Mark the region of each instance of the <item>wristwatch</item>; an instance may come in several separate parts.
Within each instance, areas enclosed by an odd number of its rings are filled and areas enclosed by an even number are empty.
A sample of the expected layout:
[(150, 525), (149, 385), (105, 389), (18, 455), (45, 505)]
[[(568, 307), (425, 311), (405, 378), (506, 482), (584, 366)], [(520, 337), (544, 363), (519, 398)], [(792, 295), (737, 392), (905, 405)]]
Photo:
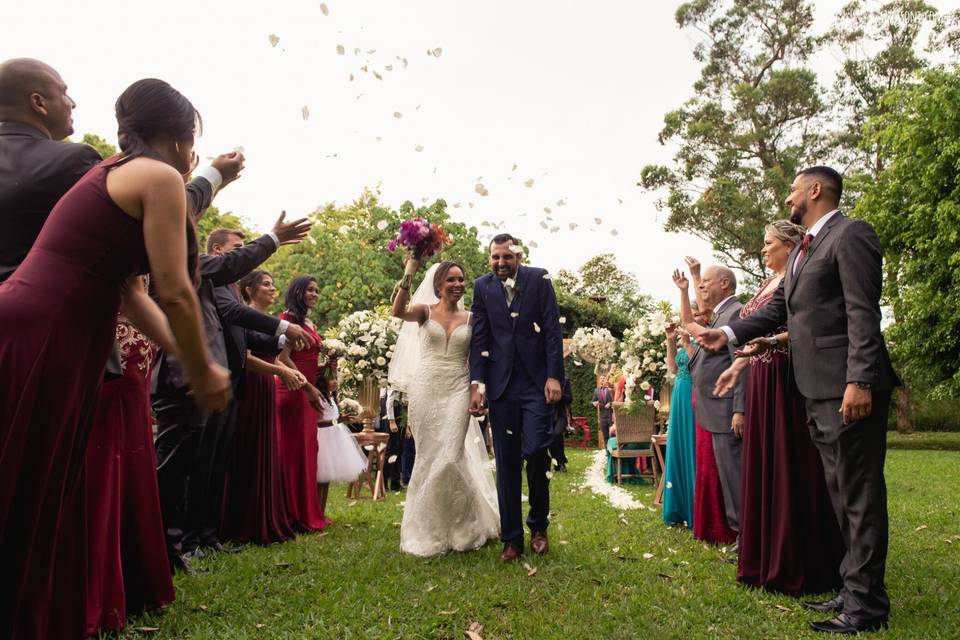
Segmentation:
[(872, 385), (870, 383), (860, 382), (855, 382), (854, 384), (860, 389), (869, 391), (872, 389)]

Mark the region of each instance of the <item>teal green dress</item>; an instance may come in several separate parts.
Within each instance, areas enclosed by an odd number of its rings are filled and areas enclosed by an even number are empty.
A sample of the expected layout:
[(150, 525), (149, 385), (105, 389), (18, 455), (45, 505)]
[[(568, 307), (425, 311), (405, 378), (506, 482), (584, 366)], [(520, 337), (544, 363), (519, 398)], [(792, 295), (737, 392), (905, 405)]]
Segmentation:
[(692, 381), (689, 371), (689, 357), (682, 345), (678, 349), (675, 358), (677, 373), (672, 393), (668, 426), (662, 518), (668, 525), (679, 524), (692, 528), (693, 524), (694, 502), (696, 437), (694, 412), (692, 404)]

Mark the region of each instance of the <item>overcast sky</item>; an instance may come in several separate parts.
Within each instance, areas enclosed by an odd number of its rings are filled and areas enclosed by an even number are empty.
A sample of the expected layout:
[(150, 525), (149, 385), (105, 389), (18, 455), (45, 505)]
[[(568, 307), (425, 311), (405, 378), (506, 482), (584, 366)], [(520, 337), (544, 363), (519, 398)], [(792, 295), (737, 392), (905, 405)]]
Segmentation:
[[(672, 16), (679, 2), (525, 0), (473, 2), (442, 0), (327, 0), (328, 16), (318, 0), (275, 0), (271, 2), (220, 2), (173, 0), (155, 3), (108, 0), (4, 0), (0, 59), (22, 56), (41, 58), (61, 71), (78, 106), (74, 114), (77, 136), (92, 131), (115, 143), (114, 99), (133, 81), (150, 76), (165, 79), (191, 99), (204, 116), (204, 134), (196, 144), (201, 158), (242, 146), (248, 159), (243, 178), (220, 193), (215, 204), (244, 216), (261, 230), (267, 230), (281, 209), (302, 215), (327, 202), (352, 202), (364, 187), (379, 188), (388, 206), (444, 197), (454, 218), (478, 225), (487, 220), (537, 245), (532, 262), (553, 270), (576, 267), (592, 255), (612, 251), (622, 267), (637, 275), (645, 292), (672, 300), (676, 295), (668, 274), (688, 252), (712, 263), (708, 246), (693, 237), (665, 232), (653, 196), (634, 186), (645, 163), (670, 161), (671, 150), (656, 143), (663, 115), (690, 97), (699, 69), (692, 57), (693, 35), (678, 30)], [(823, 29), (843, 2), (827, 0), (816, 3), (818, 28)], [(548, 206), (560, 231), (552, 234), (539, 225)], [(484, 197), (474, 190), (479, 178), (490, 194)]]

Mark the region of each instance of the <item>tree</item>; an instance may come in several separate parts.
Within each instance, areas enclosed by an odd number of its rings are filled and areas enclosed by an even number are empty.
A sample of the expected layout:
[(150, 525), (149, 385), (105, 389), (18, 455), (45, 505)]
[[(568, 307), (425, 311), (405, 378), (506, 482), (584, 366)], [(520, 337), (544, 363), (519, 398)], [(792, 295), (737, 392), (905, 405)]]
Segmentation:
[(834, 85), (835, 103), (833, 120), (840, 124), (833, 141), (833, 152), (847, 175), (848, 193), (852, 198), (862, 185), (862, 181), (876, 176), (883, 168), (883, 156), (877, 147), (864, 139), (863, 128), (868, 119), (879, 114), (883, 107), (882, 97), (889, 91), (913, 80), (917, 71), (924, 69), (929, 64), (919, 47), (920, 33), (934, 28), (938, 17), (938, 9), (920, 0), (869, 1), (855, 0), (842, 7), (832, 27), (824, 37), (824, 41), (836, 45), (843, 54), (843, 63)]
[(114, 155), (117, 153), (117, 148), (113, 145), (109, 143), (103, 138), (95, 134), (87, 133), (83, 135), (82, 142), (94, 148), (100, 155), (104, 159)]
[(907, 380), (936, 399), (955, 398), (960, 392), (960, 205), (960, 83), (960, 72), (937, 69), (924, 72), (921, 83), (894, 88), (881, 99), (879, 111), (867, 121), (864, 146), (879, 153), (883, 168), (873, 183), (868, 185), (852, 213), (873, 223), (885, 250), (885, 295), (894, 308), (895, 322), (887, 330), (894, 359)]
[(647, 295), (640, 293), (637, 279), (632, 273), (622, 270), (617, 264), (615, 254), (605, 253), (593, 257), (579, 267), (578, 272), (574, 274), (566, 270), (561, 270), (554, 279), (554, 285), (580, 298), (588, 299), (607, 306), (621, 314), (628, 317), (638, 317), (652, 310), (652, 299)]
[(251, 224), (241, 217), (231, 212), (221, 213), (217, 206), (210, 205), (195, 224), (201, 253), (205, 250), (207, 236), (213, 231), (220, 228), (226, 228), (243, 232), (248, 240), (260, 236), (247, 225)]
[(435, 223), (442, 224), (454, 243), (421, 268), (420, 277), (432, 263), (442, 260), (454, 260), (464, 265), (468, 283), (465, 304), (470, 305), (473, 280), (488, 270), (486, 253), (477, 238), (477, 229), (451, 220), (443, 200), (438, 200), (428, 207), (415, 208), (410, 202), (405, 202), (398, 211), (381, 204), (377, 193), (365, 190), (355, 202), (344, 206), (329, 204), (313, 213), (314, 226), (307, 240), (297, 245), (284, 247), (265, 263), (265, 268), (272, 273), (282, 296), (287, 284), (297, 275), (308, 274), (316, 278), (320, 288), (320, 301), (312, 317), (318, 327), (327, 328), (337, 323), (341, 317), (359, 309), (370, 309), (389, 304), (395, 284), (403, 277), (403, 254), (399, 251), (395, 254), (388, 253), (387, 243), (399, 227), (402, 220), (419, 215)]
[(675, 13), (678, 27), (695, 31), (703, 38), (694, 51), (695, 59), (703, 64), (700, 77), (694, 84), (694, 96), (677, 109), (666, 114), (659, 142), (680, 144), (672, 166), (648, 165), (642, 169), (639, 185), (648, 190), (666, 190), (666, 198), (658, 201), (658, 208), (670, 210), (665, 226), (668, 231), (686, 231), (711, 243), (713, 249), (728, 264), (759, 280), (766, 273), (761, 253), (764, 226), (771, 220), (788, 216), (783, 200), (797, 170), (815, 150), (819, 140), (816, 123), (823, 110), (816, 75), (802, 66), (808, 60), (816, 44), (811, 32), (813, 17), (810, 5), (802, 0), (735, 0), (728, 6), (719, 0), (695, 0), (682, 4)]

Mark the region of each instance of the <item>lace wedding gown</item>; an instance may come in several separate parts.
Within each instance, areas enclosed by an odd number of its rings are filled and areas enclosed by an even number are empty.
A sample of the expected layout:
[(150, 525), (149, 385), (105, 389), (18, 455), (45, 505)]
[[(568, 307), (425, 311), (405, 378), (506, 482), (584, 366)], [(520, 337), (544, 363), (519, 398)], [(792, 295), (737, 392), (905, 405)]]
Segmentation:
[(455, 328), (449, 336), (438, 322), (430, 318), (419, 329), (420, 367), (409, 393), (409, 425), (415, 438), (417, 456), (407, 494), (401, 529), (401, 551), (420, 556), (429, 556), (446, 552), (476, 549), (499, 535), (500, 526), (496, 492), (484, 443), (477, 421), (469, 416), (469, 376), (467, 360), (472, 330), (468, 322)]

